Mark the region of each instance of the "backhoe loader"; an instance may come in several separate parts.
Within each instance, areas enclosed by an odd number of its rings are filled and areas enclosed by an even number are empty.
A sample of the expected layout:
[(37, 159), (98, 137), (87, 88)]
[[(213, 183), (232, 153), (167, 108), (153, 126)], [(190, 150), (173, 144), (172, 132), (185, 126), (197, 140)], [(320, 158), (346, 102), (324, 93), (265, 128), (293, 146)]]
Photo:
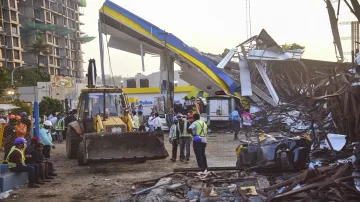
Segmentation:
[(81, 91), (77, 108), (77, 120), (69, 124), (66, 136), (66, 153), (67, 157), (73, 159), (77, 158), (79, 166), (81, 166), (93, 161), (141, 161), (161, 159), (167, 158), (168, 154), (164, 144), (164, 134), (161, 132), (134, 132), (130, 131), (128, 126), (132, 123), (126, 123), (122, 120), (127, 120), (132, 121), (129, 112), (129, 105), (127, 101), (127, 97), (120, 88), (95, 88), (96, 71), (95, 60), (89, 60), (88, 75), (88, 88)]

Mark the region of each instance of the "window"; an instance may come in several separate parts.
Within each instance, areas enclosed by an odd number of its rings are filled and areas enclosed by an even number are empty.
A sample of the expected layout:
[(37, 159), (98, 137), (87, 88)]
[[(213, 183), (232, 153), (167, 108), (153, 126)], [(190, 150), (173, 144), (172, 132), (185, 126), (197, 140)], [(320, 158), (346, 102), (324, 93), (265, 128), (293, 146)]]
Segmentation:
[(53, 22), (56, 26), (58, 24), (58, 20), (56, 16), (54, 14), (53, 17)]
[(67, 48), (66, 50), (66, 57), (70, 57), (69, 54), (69, 50)]
[(16, 8), (16, 0), (9, 0), (10, 7), (12, 8)]
[(14, 11), (10, 11), (11, 15), (11, 20), (13, 21), (17, 21), (17, 13)]
[(3, 36), (0, 36), (0, 45), (4, 45), (4, 40)]
[(45, 57), (43, 56), (39, 56), (39, 63), (41, 64), (45, 64)]
[(56, 69), (56, 75), (60, 75), (60, 69)]
[(72, 65), (69, 59), (67, 59), (67, 66), (71, 68), (72, 66)]
[(64, 18), (64, 26), (67, 26), (67, 20), (68, 19)]
[(20, 52), (18, 50), (14, 50), (14, 58), (16, 59), (20, 59)]
[(18, 34), (18, 32), (17, 25), (12, 25), (12, 33), (14, 34)]
[(46, 21), (51, 21), (51, 14), (48, 12), (46, 12)]
[(59, 38), (55, 37), (54, 38), (54, 43), (57, 45), (59, 45)]
[(20, 63), (15, 63), (15, 67), (17, 67), (21, 65)]
[(76, 66), (76, 62), (74, 60), (72, 63), (72, 68), (74, 69)]
[(54, 64), (53, 57), (50, 56), (49, 58), (49, 62), (50, 64)]
[(14, 37), (13, 40), (13, 46), (15, 47), (19, 47), (19, 39)]
[(47, 35), (48, 41), (49, 43), (53, 43), (53, 39), (51, 35), (49, 34)]
[(65, 47), (68, 47), (69, 41), (68, 39), (65, 39)]
[(59, 48), (55, 48), (55, 55), (59, 56), (60, 49)]
[(41, 21), (41, 14), (39, 10), (34, 9), (34, 15), (35, 19), (40, 19)]
[(58, 57), (56, 60), (56, 66), (60, 66), (61, 65), (60, 60)]

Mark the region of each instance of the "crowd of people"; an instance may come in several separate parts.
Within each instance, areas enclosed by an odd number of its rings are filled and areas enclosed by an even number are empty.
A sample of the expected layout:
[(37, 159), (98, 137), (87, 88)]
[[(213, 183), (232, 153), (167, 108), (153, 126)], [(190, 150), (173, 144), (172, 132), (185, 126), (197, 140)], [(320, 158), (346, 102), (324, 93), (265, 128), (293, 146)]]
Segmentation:
[[(51, 148), (55, 149), (51, 133), (55, 125), (49, 120), (44, 121), (40, 131), (40, 136), (31, 138), (30, 133), (32, 129), (32, 125), (30, 120), (28, 117), (26, 111), (19, 114), (21, 115), (9, 114), (8, 116), (0, 118), (0, 122), (4, 127), (3, 139), (2, 143), (4, 148), (4, 154), (3, 163), (8, 165), (9, 170), (16, 173), (27, 172), (28, 174), (29, 188), (38, 188), (50, 180), (55, 176), (57, 176), (50, 155)], [(58, 123), (58, 121), (53, 123)]]

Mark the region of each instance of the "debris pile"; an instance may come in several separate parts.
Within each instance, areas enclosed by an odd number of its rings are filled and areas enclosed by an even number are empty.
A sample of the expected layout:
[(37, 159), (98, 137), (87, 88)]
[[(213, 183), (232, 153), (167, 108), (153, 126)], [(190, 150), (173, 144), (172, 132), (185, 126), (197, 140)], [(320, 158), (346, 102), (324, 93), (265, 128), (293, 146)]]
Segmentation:
[(228, 168), (208, 168), (215, 171), (193, 172), (197, 169), (183, 169), (178, 171), (190, 170), (186, 172), (175, 172), (158, 180), (138, 182), (133, 187), (134, 191), (133, 196), (129, 201), (159, 202), (164, 201), (233, 201), (292, 201), (296, 200), (303, 201), (314, 201), (318, 200), (333, 201), (360, 201), (360, 189), (355, 188), (356, 180), (360, 179), (352, 167), (351, 163), (342, 164), (320, 167), (311, 167), (307, 170), (297, 173), (269, 172), (265, 170), (258, 170), (255, 172), (246, 171), (234, 167)]

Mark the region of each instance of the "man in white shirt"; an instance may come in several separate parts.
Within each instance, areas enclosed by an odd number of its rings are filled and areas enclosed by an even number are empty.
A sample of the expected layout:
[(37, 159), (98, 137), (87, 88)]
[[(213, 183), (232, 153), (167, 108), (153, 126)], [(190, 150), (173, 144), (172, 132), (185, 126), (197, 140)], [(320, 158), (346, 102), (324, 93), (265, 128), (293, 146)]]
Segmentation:
[(153, 112), (152, 112), (148, 120), (148, 123), (149, 131), (154, 131), (154, 121), (155, 117)]
[(162, 131), (161, 127), (162, 129), (161, 118), (159, 117), (159, 113), (155, 113), (155, 117), (153, 121), (155, 131)]

